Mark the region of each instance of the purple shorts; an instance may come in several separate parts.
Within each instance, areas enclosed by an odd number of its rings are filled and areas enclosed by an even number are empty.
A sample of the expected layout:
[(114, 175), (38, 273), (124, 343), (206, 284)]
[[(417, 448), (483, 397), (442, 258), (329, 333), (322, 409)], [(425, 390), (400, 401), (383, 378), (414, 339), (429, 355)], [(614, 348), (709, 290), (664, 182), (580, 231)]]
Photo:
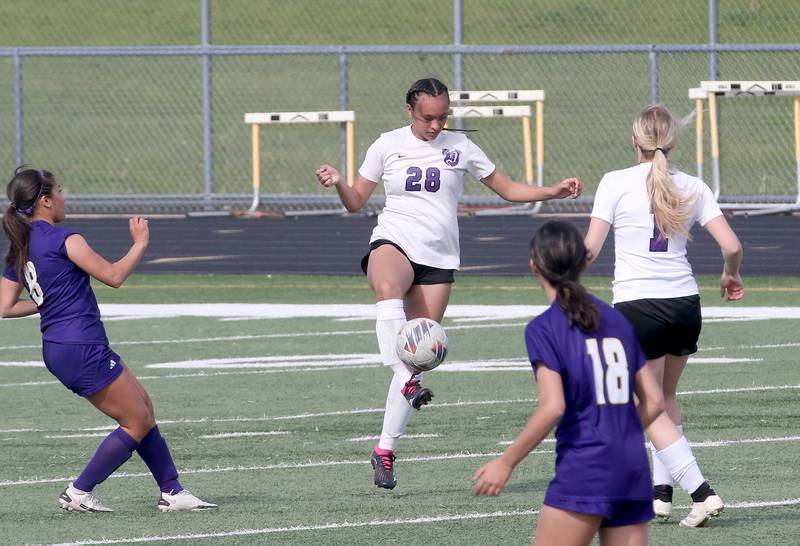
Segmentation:
[(551, 507), (589, 515), (601, 516), (605, 519), (601, 522), (601, 527), (619, 527), (650, 522), (655, 516), (652, 505), (653, 500), (607, 501), (577, 501), (560, 498), (545, 498), (544, 504)]
[(83, 397), (87, 397), (105, 388), (121, 375), (124, 368), (120, 356), (105, 345), (93, 345), (63, 344), (43, 341), (43, 356), (46, 367), (64, 385), (75, 393)]

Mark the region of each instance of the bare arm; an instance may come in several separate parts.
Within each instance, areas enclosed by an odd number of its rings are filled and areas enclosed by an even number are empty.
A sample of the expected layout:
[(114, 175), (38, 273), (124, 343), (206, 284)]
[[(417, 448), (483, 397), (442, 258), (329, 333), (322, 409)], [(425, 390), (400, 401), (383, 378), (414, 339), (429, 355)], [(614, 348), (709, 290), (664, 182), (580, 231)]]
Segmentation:
[(499, 495), (504, 488), (513, 470), (532, 450), (536, 448), (557, 424), (565, 409), (565, 403), (561, 375), (538, 362), (536, 370), (536, 376), (539, 387), (539, 404), (525, 427), (514, 441), (501, 456), (485, 464), (477, 470), (473, 478), (475, 482), (474, 491), (476, 495), (486, 494), (494, 496)]
[(0, 317), (5, 318), (12, 318), (28, 316), (38, 313), (38, 307), (33, 301), (19, 299), (23, 286), (21, 283), (13, 281), (3, 277), (0, 281)]
[(553, 186), (545, 187), (532, 186), (528, 184), (513, 181), (501, 171), (496, 169), (492, 174), (481, 180), (484, 184), (501, 197), (512, 202), (530, 202), (564, 198), (568, 196), (576, 198), (582, 193), (582, 184), (580, 180), (574, 177), (565, 179)]
[(602, 248), (610, 230), (611, 224), (605, 221), (592, 216), (587, 233), (585, 237), (584, 243), (589, 253), (589, 263), (591, 264), (599, 254)]
[(323, 164), (316, 171), (316, 175), (321, 185), (328, 187), (334, 186), (344, 207), (350, 212), (357, 212), (365, 205), (377, 185), (375, 182), (368, 180), (360, 175), (357, 176), (352, 187), (343, 182), (341, 175), (338, 170), (328, 164)]
[(76, 234), (68, 237), (65, 243), (69, 259), (88, 274), (107, 285), (114, 288), (119, 288), (133, 271), (143, 256), (149, 242), (149, 233), (148, 222), (145, 218), (135, 217), (129, 220), (129, 227), (133, 243), (126, 255), (116, 262), (112, 263), (107, 261), (93, 250), (82, 236)]
[(662, 390), (649, 366), (645, 365), (636, 373), (634, 387), (634, 391), (638, 400), (637, 405), (637, 410), (643, 429), (647, 429), (654, 420), (664, 411), (665, 407)]
[(744, 286), (739, 271), (743, 253), (742, 245), (735, 233), (730, 227), (724, 216), (719, 216), (707, 222), (704, 226), (718, 244), (722, 252), (724, 263), (724, 267), (721, 279), (720, 291), (721, 297), (727, 296), (727, 301), (740, 300), (744, 295)]

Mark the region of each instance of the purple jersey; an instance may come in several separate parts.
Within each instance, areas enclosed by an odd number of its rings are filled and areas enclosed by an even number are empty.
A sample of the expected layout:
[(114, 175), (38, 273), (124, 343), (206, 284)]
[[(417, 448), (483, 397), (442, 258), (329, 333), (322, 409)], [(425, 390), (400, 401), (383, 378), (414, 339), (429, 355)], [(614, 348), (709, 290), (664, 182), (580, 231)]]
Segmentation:
[[(58, 228), (44, 221), (31, 222), (28, 256), (28, 261), (23, 270), (24, 277), (23, 281), (32, 298), (37, 304), (41, 318), (40, 326), (43, 340), (63, 344), (92, 344), (107, 345), (108, 342), (95, 296), (90, 286), (89, 275), (72, 262), (67, 255), (65, 240), (76, 232), (68, 228)], [(4, 272), (4, 277), (19, 283), (15, 268), (9, 267)]]
[(600, 309), (600, 326), (598, 331), (586, 334), (576, 327), (569, 327), (568, 318), (556, 302), (527, 326), (525, 336), (529, 357), (534, 369), (537, 361), (561, 375), (566, 408), (556, 430), (556, 473), (548, 488), (545, 501), (615, 501), (652, 499), (652, 486), (642, 427), (636, 411), (633, 393), (636, 373), (646, 362), (631, 326), (621, 313), (593, 296), (592, 301)]

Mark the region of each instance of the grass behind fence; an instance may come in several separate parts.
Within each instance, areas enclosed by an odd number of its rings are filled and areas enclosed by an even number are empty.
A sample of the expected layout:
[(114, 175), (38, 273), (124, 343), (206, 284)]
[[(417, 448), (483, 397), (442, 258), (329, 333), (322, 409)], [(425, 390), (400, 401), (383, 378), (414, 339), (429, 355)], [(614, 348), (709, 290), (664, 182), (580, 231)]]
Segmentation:
[[(57, 171), (71, 194), (203, 193), (201, 59), (197, 57), (156, 58), (24, 58), (25, 160)], [(633, 162), (628, 145), (631, 121), (636, 111), (650, 100), (648, 55), (629, 54), (465, 55), (464, 64), (466, 88), (539, 88), (547, 90), (545, 110), (546, 183), (573, 174), (582, 178), (590, 195), (604, 172)], [(251, 1), (212, 2), (212, 42), (216, 44), (321, 44), (354, 43), (446, 44), (452, 41), (451, 2), (362, 3), (301, 1), (272, 5)], [(465, 1), (464, 42), (477, 44), (542, 43), (704, 43), (706, 4), (698, 3), (689, 9), (679, 3), (630, 5), (626, 2), (547, 2), (535, 9), (520, 0), (500, 2)], [(264, 58), (233, 56), (213, 59), (214, 191), (247, 194), (250, 190), (250, 130), (243, 123), (243, 114), (250, 111), (330, 110), (339, 108), (339, 67), (337, 54)], [(194, 45), (199, 43), (199, 0), (160, 3), (156, 13), (145, 3), (74, 1), (5, 3), (0, 9), (0, 17), (13, 22), (0, 38), (1, 45)], [(723, 194), (788, 195), (796, 190), (790, 99), (722, 100)], [(415, 78), (435, 74), (453, 85), (453, 58), (449, 55), (390, 55), (350, 55), (349, 108), (356, 110), (357, 160), (359, 164), (368, 145), (381, 133), (408, 122), (403, 110), (404, 92)], [(339, 163), (339, 129), (315, 125), (270, 127), (263, 134), (263, 176), (265, 193), (320, 194), (312, 173), (319, 161)], [(731, 42), (786, 42), (786, 25), (800, 18), (800, 10), (786, 0), (763, 7), (745, 1), (720, 5), (720, 36)], [(689, 116), (693, 107), (685, 91), (708, 77), (708, 55), (695, 53), (660, 54), (659, 98), (681, 117)], [(800, 53), (720, 54), (720, 79), (794, 79), (800, 67)], [(516, 120), (467, 121), (480, 131), (473, 136), (505, 172), (520, 180), (524, 175), (521, 130)], [(0, 121), (7, 127), (0, 138), (0, 165), (8, 173), (15, 164), (13, 74), (12, 59), (2, 58), (0, 72), (7, 85), (0, 87)], [(693, 125), (690, 121), (673, 158), (687, 172), (695, 172)], [(467, 194), (488, 194), (480, 184), (469, 183)]]

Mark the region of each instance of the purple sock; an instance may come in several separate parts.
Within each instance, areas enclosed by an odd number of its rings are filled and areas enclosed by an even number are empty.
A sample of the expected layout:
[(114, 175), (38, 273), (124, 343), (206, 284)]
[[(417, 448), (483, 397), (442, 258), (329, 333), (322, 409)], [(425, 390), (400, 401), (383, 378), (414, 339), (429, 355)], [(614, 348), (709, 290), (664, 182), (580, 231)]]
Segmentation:
[(160, 434), (158, 426), (154, 426), (140, 442), (137, 451), (148, 467), (162, 492), (174, 494), (180, 492), (183, 488), (178, 480), (178, 473), (170, 453), (166, 442)]
[(117, 428), (106, 437), (97, 449), (94, 455), (81, 474), (73, 483), (74, 488), (87, 492), (92, 491), (97, 484), (101, 483), (130, 458), (133, 452), (137, 447), (137, 442), (121, 428)]

